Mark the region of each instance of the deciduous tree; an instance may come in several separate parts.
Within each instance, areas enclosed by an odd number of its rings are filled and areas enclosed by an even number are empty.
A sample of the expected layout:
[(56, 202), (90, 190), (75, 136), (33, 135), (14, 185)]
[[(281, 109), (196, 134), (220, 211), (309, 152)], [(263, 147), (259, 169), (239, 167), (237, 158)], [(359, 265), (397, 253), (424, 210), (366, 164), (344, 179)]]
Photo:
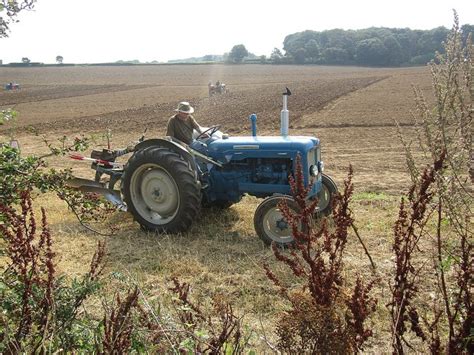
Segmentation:
[(235, 45), (231, 50), (228, 57), (231, 62), (238, 63), (242, 62), (243, 58), (247, 56), (248, 56), (249, 53), (246, 48), (243, 44), (238, 44), (240, 45)]
[(30, 10), (34, 8), (36, 0), (19, 0), (21, 1), (13, 0), (0, 0), (0, 38), (4, 37), (8, 37), (9, 29), (11, 23), (18, 22), (16, 18), (17, 14), (24, 10)]
[(276, 64), (280, 63), (283, 57), (283, 55), (279, 48), (274, 48), (271, 54), (270, 59), (272, 63)]
[(388, 51), (382, 41), (378, 38), (371, 38), (359, 42), (356, 49), (356, 55), (358, 64), (375, 65), (386, 65), (388, 60)]
[(310, 39), (305, 45), (304, 48), (306, 51), (307, 58), (313, 63), (314, 63), (319, 59), (320, 55), (320, 50), (318, 42), (314, 39)]
[(294, 61), (298, 64), (304, 64), (307, 55), (307, 51), (303, 48), (300, 48), (295, 52), (294, 57)]

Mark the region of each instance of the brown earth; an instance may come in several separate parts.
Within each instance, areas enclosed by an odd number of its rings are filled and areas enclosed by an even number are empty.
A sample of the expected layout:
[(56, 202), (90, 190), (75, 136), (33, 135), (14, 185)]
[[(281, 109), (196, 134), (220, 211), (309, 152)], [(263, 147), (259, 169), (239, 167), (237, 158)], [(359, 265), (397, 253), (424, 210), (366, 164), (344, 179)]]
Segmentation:
[[(138, 130), (137, 124), (150, 125), (160, 129), (176, 105), (177, 101), (189, 100), (197, 109), (196, 117), (204, 124), (222, 124), (224, 129), (240, 133), (241, 127), (248, 126), (247, 118), (250, 113), (258, 113), (260, 125), (265, 128), (277, 125), (281, 103), (281, 94), (287, 85), (293, 92), (290, 102), (292, 125), (297, 128), (344, 126), (350, 124), (370, 126), (375, 123), (365, 118), (361, 121), (355, 117), (345, 117), (336, 121), (300, 122), (303, 115), (308, 115), (329, 105), (339, 98), (378, 82), (396, 76), (402, 79), (403, 84), (415, 83), (420, 75), (417, 69), (400, 70), (318, 67), (278, 66), (177, 66), (115, 67), (39, 68), (24, 69), (2, 68), (6, 77), (13, 78), (22, 85), (22, 90), (0, 92), (0, 107), (14, 107), (22, 114), (17, 127), (33, 126), (41, 131), (75, 131), (80, 132), (110, 128), (117, 131)], [(230, 93), (207, 98), (207, 82), (217, 77), (225, 82)], [(375, 109), (383, 115), (383, 107)], [(372, 106), (366, 110), (374, 113)]]
[[(291, 134), (313, 135), (322, 139), (324, 159), (329, 173), (338, 179), (342, 179), (349, 163), (355, 167), (357, 181), (363, 191), (385, 191), (398, 194), (408, 180), (404, 170), (404, 159), (396, 128), (397, 121), (408, 136), (413, 136), (411, 111), (415, 108), (411, 85), (416, 85), (429, 95), (431, 79), (427, 68), (380, 69), (344, 67), (247, 65), (243, 66), (211, 65), (175, 65), (171, 66), (31, 68), (0, 68), (3, 77), (21, 84), (21, 91), (0, 91), (0, 108), (12, 107), (19, 112), (16, 128), (26, 141), (36, 142), (31, 149), (41, 149), (36, 139), (27, 134), (27, 126), (50, 138), (85, 133), (103, 133), (110, 128), (115, 136), (115, 144), (124, 144), (137, 138), (147, 126), (149, 137), (164, 135), (167, 121), (179, 101), (187, 100), (196, 108), (195, 117), (202, 126), (221, 124), (222, 130), (234, 135), (248, 135), (250, 131), (248, 116), (252, 113), (257, 113), (259, 134), (279, 135), (279, 118), (282, 102), (281, 94), (287, 86), (293, 93), (289, 100)], [(207, 83), (218, 79), (226, 83), (230, 93), (208, 97)], [(11, 127), (0, 125), (0, 135), (7, 135)]]

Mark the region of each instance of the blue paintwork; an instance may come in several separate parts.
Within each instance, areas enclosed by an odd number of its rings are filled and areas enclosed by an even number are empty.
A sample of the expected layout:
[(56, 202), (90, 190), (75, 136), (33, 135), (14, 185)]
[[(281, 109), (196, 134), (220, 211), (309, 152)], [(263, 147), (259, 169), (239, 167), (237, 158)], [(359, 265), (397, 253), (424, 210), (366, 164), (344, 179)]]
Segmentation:
[(237, 137), (231, 137), (227, 139), (219, 139), (212, 141), (208, 144), (209, 153), (211, 154), (234, 150), (234, 146), (236, 146), (235, 150), (243, 151), (242, 145), (258, 145), (259, 148), (254, 150), (260, 152), (269, 150), (274, 151), (279, 151), (296, 150), (306, 151), (312, 148), (316, 145), (319, 145), (319, 138), (300, 136), (289, 136), (285, 137), (279, 136), (255, 136), (257, 137), (249, 136), (239, 136)]
[(257, 115), (255, 114), (253, 114), (249, 116), (250, 122), (251, 120), (252, 136), (255, 137), (257, 136)]
[[(239, 201), (245, 193), (259, 197), (266, 197), (275, 194), (291, 194), (288, 179), (288, 175), (292, 174), (293, 163), (299, 153), (303, 168), (305, 184), (310, 180), (309, 169), (311, 165), (319, 163), (315, 160), (308, 164), (308, 153), (315, 149), (319, 149), (319, 139), (313, 137), (299, 136), (246, 136), (244, 137), (230, 137), (226, 139), (218, 139), (213, 137), (204, 142), (194, 142), (191, 146), (202, 153), (223, 164), (222, 168), (203, 162), (198, 162), (202, 182), (205, 187), (203, 192), (208, 201), (220, 200)], [(313, 186), (310, 196), (316, 195), (321, 188), (321, 176), (319, 175)]]

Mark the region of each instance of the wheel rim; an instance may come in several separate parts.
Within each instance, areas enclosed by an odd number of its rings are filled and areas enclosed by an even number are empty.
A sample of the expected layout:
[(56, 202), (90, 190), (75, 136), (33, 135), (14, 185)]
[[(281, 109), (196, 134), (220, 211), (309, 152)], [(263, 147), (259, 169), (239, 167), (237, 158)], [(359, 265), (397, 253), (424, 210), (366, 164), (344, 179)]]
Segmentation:
[(133, 205), (142, 218), (151, 223), (157, 225), (162, 225), (167, 223), (175, 217), (179, 209), (180, 203), (180, 199), (179, 190), (175, 180), (167, 171), (160, 166), (155, 164), (144, 164), (137, 169), (133, 174), (130, 181), (131, 191), (131, 198)]
[(327, 186), (323, 183), (321, 189), (320, 193), (318, 195), (319, 201), (318, 205), (319, 211), (323, 211), (328, 207), (330, 199), (331, 194)]
[(293, 240), (291, 224), (287, 223), (283, 216), (280, 209), (275, 207), (265, 213), (262, 220), (263, 224), (263, 228), (266, 235), (271, 239), (276, 242), (281, 243), (287, 243)]

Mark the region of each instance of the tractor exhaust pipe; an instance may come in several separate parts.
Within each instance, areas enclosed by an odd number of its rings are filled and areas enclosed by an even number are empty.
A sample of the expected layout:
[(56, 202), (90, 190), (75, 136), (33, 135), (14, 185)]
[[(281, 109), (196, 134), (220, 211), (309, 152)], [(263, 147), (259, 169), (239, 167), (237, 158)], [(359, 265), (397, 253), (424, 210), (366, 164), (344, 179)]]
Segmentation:
[(281, 135), (284, 137), (288, 136), (289, 130), (289, 112), (287, 108), (287, 102), (288, 96), (292, 95), (291, 94), (291, 91), (286, 86), (286, 91), (283, 95), (283, 108), (281, 112)]
[(253, 114), (249, 116), (249, 118), (251, 122), (252, 132), (252, 136), (255, 137), (257, 136), (257, 116), (254, 112)]

